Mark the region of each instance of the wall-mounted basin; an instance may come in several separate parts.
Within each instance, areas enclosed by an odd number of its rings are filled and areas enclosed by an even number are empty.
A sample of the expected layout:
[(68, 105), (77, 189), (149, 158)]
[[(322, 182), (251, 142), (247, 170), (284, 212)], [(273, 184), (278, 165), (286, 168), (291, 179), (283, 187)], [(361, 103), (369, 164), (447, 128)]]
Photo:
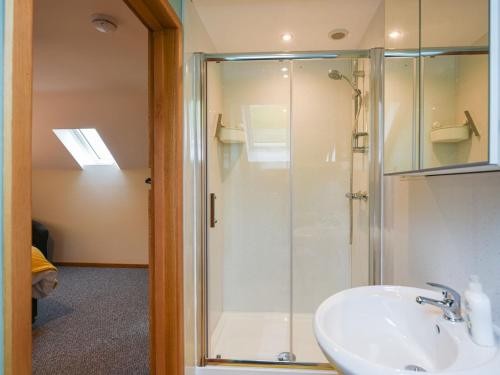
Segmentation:
[(329, 361), (347, 375), (389, 375), (414, 374), (419, 371), (434, 374), (467, 375), (487, 375), (500, 374), (500, 352), (498, 347), (481, 347), (472, 342), (467, 331), (466, 322), (453, 323), (445, 320), (440, 309), (427, 305), (416, 304), (416, 296), (424, 296), (441, 300), (441, 295), (433, 291), (415, 288), (395, 286), (371, 286), (350, 289), (333, 295), (322, 303), (316, 312), (314, 322), (315, 335), (319, 344)]

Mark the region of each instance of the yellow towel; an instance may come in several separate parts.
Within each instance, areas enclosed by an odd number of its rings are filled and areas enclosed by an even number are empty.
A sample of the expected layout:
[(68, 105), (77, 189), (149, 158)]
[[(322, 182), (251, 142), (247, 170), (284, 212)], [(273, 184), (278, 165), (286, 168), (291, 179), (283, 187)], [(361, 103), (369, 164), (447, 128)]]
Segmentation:
[(40, 250), (35, 247), (32, 247), (32, 274), (44, 271), (51, 270), (57, 271), (57, 269), (53, 264), (48, 261)]

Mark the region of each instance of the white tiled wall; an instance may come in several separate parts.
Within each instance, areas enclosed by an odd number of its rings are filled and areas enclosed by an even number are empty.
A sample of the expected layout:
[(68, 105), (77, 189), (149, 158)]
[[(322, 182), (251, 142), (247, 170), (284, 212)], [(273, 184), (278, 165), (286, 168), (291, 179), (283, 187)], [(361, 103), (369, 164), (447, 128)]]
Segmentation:
[[(294, 312), (313, 313), (321, 301), (330, 295), (351, 285), (351, 258), (360, 267), (353, 267), (360, 276), (352, 278), (357, 286), (367, 278), (367, 243), (367, 205), (363, 202), (355, 202), (355, 246), (359, 251), (351, 253), (349, 242), (349, 206), (345, 194), (349, 189), (350, 142), (352, 127), (352, 90), (345, 81), (335, 81), (328, 78), (328, 69), (338, 69), (349, 77), (351, 73), (351, 60), (320, 60), (314, 61), (297, 61), (293, 64), (291, 145), (292, 149), (292, 163), (258, 163), (250, 160), (247, 145), (223, 145), (214, 138), (216, 111), (212, 104), (218, 101), (209, 99), (209, 164), (210, 192), (217, 190), (217, 226), (209, 230), (209, 276), (209, 306), (218, 304), (220, 291), (224, 293), (224, 311), (265, 312), (288, 312), (292, 297)], [(223, 117), (226, 126), (239, 126), (242, 122), (242, 109), (249, 104), (282, 104), (289, 110), (289, 82), (282, 77), (281, 66), (279, 62), (236, 62), (210, 65), (219, 66), (222, 79)], [(361, 182), (354, 190), (366, 189), (366, 157), (356, 155), (356, 178)], [(216, 70), (209, 66), (209, 84), (215, 82)], [(223, 280), (219, 277), (221, 260), (224, 268)], [(290, 268), (292, 264), (293, 288), (290, 282)], [(364, 234), (359, 235), (359, 229), (364, 230)], [(368, 115), (362, 112), (361, 119)]]
[(448, 285), (460, 291), (465, 290), (470, 273), (480, 275), (485, 292), (491, 297), (496, 324), (500, 323), (500, 199), (499, 193), (500, 173), (484, 173), (463, 175), (403, 178), (390, 176), (385, 178), (386, 187), (384, 207), (385, 211), (384, 283), (424, 287), (426, 282), (431, 281)]

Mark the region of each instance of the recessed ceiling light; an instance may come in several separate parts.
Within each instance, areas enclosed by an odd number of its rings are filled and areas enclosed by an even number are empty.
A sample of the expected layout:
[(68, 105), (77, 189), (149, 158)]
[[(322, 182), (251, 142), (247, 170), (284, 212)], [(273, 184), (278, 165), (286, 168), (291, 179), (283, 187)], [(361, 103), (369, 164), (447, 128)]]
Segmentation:
[(286, 67), (282, 67), (281, 70), (283, 72), (287, 72), (288, 70), (288, 68)]
[(283, 77), (284, 79), (285, 77), (285, 79), (289, 77), (289, 75), (288, 74), (284, 74)]
[(345, 38), (348, 34), (349, 33), (347, 29), (335, 29), (331, 31), (330, 31), (328, 35), (330, 39), (335, 40), (340, 40)]
[(293, 39), (293, 35), (292, 34), (287, 32), (287, 33), (282, 34), (282, 36), (281, 37), (284, 42), (288, 42), (292, 40)]
[(81, 167), (103, 165), (117, 165), (117, 164), (109, 150), (95, 128), (86, 128), (84, 129), (53, 129), (54, 133)]
[(402, 36), (402, 33), (398, 31), (393, 31), (388, 34), (391, 39), (396, 39)]

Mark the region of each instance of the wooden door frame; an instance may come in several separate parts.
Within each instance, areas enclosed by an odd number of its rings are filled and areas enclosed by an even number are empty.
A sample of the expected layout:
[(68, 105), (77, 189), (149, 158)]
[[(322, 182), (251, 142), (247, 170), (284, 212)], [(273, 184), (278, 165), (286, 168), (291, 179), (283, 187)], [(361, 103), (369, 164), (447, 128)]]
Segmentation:
[[(183, 180), (182, 107), (182, 24), (167, 0), (123, 0), (149, 30), (149, 116), (152, 174), (152, 224), (149, 266), (150, 320), (150, 372), (157, 375), (182, 375), (184, 371), (183, 304), (183, 237), (182, 188)], [(34, 0), (5, 0), (4, 97), (4, 258), (4, 374), (9, 375), (31, 375), (31, 342), (32, 338), (31, 315), (31, 156), (32, 120), (32, 58), (33, 4)]]

